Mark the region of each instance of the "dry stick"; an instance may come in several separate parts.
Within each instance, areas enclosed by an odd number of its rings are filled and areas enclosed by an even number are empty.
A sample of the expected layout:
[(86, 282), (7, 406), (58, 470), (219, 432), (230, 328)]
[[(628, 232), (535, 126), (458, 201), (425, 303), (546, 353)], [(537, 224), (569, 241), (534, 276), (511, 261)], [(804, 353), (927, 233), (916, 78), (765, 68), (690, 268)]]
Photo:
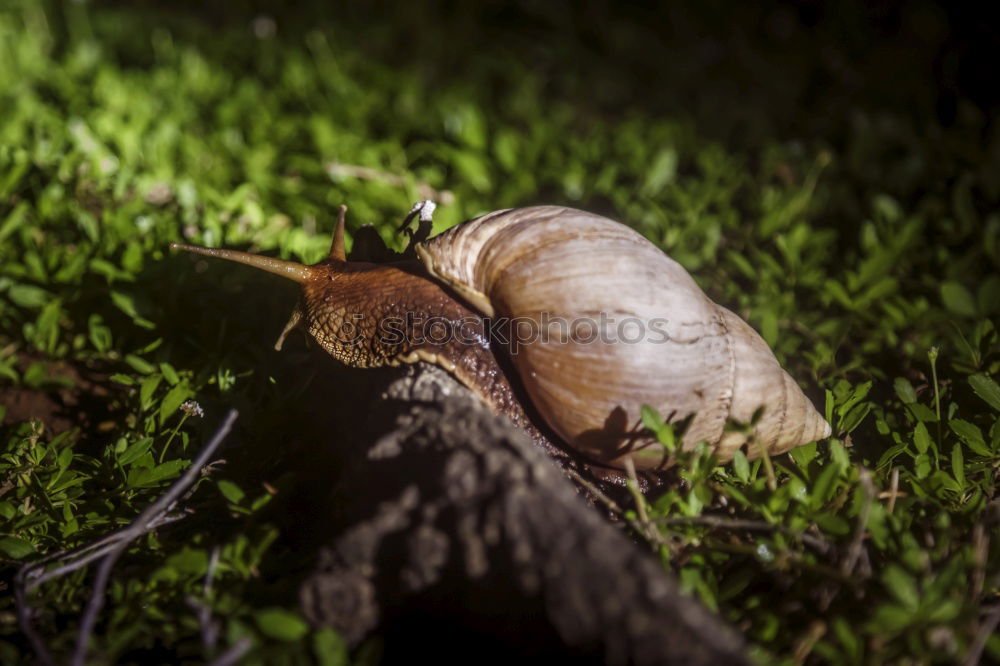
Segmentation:
[[(53, 663), (44, 643), (32, 624), (32, 609), (28, 601), (28, 593), (46, 581), (65, 575), (108, 553), (120, 537), (121, 531), (117, 531), (71, 552), (57, 551), (21, 568), (15, 576), (14, 587), (17, 615), (20, 628), (31, 643), (38, 659), (44, 666)], [(38, 576), (38, 572), (48, 563), (57, 559), (67, 557), (77, 557), (85, 554), (86, 556)], [(148, 525), (149, 530), (179, 520), (185, 516), (175, 514), (160, 516)]]
[(872, 481), (870, 472), (862, 466), (859, 471), (859, 480), (865, 495), (863, 504), (859, 513), (854, 535), (841, 568), (843, 575), (850, 576), (853, 572), (860, 557), (865, 533), (872, 503), (877, 493)]
[(231, 666), (239, 661), (252, 648), (253, 644), (252, 640), (248, 637), (243, 637), (238, 640), (221, 655), (218, 658), (211, 662), (209, 666)]
[(767, 446), (761, 441), (757, 441), (761, 454), (760, 458), (764, 467), (767, 481), (766, 481), (768, 489), (772, 492), (775, 492), (777, 488), (777, 479)]
[(602, 491), (571, 468), (564, 468), (564, 472), (588, 491), (607, 508), (623, 520), (638, 534), (654, 545), (664, 545), (663, 540), (655, 530), (651, 532), (640, 522), (627, 517), (624, 510), (613, 500), (605, 495)]
[[(26, 591), (30, 592), (46, 582), (72, 572), (107, 554), (115, 544), (119, 542), (127, 532), (127, 528), (122, 528), (71, 551), (56, 551), (21, 567), (15, 580), (20, 584), (26, 585)], [(166, 514), (155, 517), (147, 526), (147, 531), (181, 520), (186, 517), (186, 514)], [(43, 572), (44, 566), (56, 560), (71, 560), (65, 564), (51, 570)], [(221, 459), (205, 465), (202, 470), (211, 470), (214, 465), (225, 461)], [(182, 499), (190, 495), (189, 491)]]
[[(29, 570), (25, 577), (29, 579), (26, 585), (29, 592), (49, 581), (75, 571), (108, 554), (123, 539), (123, 530), (119, 530), (95, 542), (68, 553), (64, 553), (64, 557), (79, 557), (66, 564), (37, 575), (33, 570)], [(182, 514), (171, 514), (157, 517), (147, 525), (147, 532), (166, 524), (172, 523), (187, 517)], [(31, 568), (35, 570), (40, 562), (35, 562)]]
[(962, 666), (976, 666), (978, 665), (987, 641), (1000, 623), (1000, 603), (992, 607), (982, 622), (966, 657), (962, 662)]
[(898, 489), (900, 473), (898, 467), (894, 467), (891, 474), (890, 481), (890, 490), (889, 501), (887, 507), (887, 511), (890, 515), (893, 511), (897, 497), (899, 496)]
[(668, 525), (696, 525), (722, 529), (756, 531), (778, 532), (800, 540), (823, 554), (828, 554), (834, 551), (834, 545), (830, 542), (816, 536), (797, 531), (782, 525), (777, 525), (765, 522), (742, 519), (734, 519), (726, 517), (710, 515), (702, 515), (687, 517), (664, 517), (655, 519), (656, 523)]
[(16, 575), (14, 591), (17, 616), (19, 626), (22, 632), (29, 640), (41, 666), (53, 666), (54, 662), (41, 636), (35, 631), (32, 621), (32, 609), (27, 600), (27, 595), (24, 585), (17, 579), (21, 577), (21, 571)]
[(806, 633), (795, 645), (792, 657), (794, 665), (799, 666), (805, 663), (817, 641), (823, 637), (828, 629), (826, 623), (821, 620), (815, 620), (809, 627)]
[(175, 500), (183, 494), (185, 490), (197, 480), (203, 466), (228, 434), (238, 414), (235, 409), (231, 409), (211, 440), (180, 478), (159, 498), (142, 512), (122, 533), (122, 538), (100, 563), (95, 579), (92, 592), (82, 619), (73, 655), (70, 662), (71, 666), (84, 666), (89, 640), (98, 616), (104, 604), (105, 593), (112, 568), (117, 560), (131, 542), (149, 531), (148, 526), (156, 516), (168, 510)]
[[(195, 611), (201, 632), (203, 646), (207, 652), (213, 651), (218, 638), (219, 627), (212, 617), (212, 611), (209, 605), (194, 597), (189, 597), (186, 602)], [(210, 597), (214, 572), (218, 564), (221, 549), (216, 545), (212, 550), (209, 561), (203, 587), (203, 596), (206, 600)]]
[(988, 557), (990, 539), (988, 534), (985, 530), (982, 522), (977, 522), (974, 526), (972, 532), (973, 556), (974, 566), (970, 591), (970, 598), (974, 601), (979, 600), (982, 594), (985, 581), (985, 568), (987, 563)]
[(610, 510), (617, 515), (624, 516), (624, 511), (616, 502), (602, 493), (599, 488), (584, 478), (573, 469), (567, 467), (562, 470), (576, 482), (583, 487)]
[(625, 466), (628, 477), (626, 486), (633, 498), (640, 524), (643, 529), (642, 533), (652, 546), (661, 546), (666, 545), (666, 543), (657, 529), (650, 521), (646, 508), (646, 500), (640, 489), (639, 483), (634, 464), (631, 458), (626, 458), (625, 462)]
[(639, 483), (634, 464), (631, 458), (626, 458), (625, 463), (625, 468), (628, 476), (629, 482), (627, 486), (635, 504), (640, 523), (644, 525), (647, 529), (651, 528), (649, 517), (646, 510), (645, 499), (639, 488)]

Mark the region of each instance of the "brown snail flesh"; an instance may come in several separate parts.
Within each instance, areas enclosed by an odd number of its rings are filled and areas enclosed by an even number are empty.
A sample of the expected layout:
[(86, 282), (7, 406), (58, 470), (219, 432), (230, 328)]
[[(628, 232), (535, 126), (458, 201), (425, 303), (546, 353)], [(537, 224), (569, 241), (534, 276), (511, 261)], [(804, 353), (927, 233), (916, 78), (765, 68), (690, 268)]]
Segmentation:
[[(530, 431), (533, 410), (569, 449), (596, 463), (621, 469), (630, 459), (638, 469), (656, 470), (668, 462), (664, 450), (641, 425), (640, 408), (648, 404), (673, 421), (686, 420), (684, 448), (706, 441), (724, 462), (743, 446), (749, 458), (777, 454), (830, 435), (830, 427), (779, 363), (763, 339), (738, 316), (711, 301), (683, 268), (630, 227), (594, 214), (553, 205), (497, 211), (471, 220), (416, 245), (417, 260), (380, 264), (346, 261), (343, 243), (343, 207), (329, 258), (312, 267), (234, 251), (175, 245), (171, 247), (246, 263), (288, 277), (303, 285), (303, 297), (279, 341), (300, 323), (333, 358), (358, 368), (421, 362), (442, 366), (494, 409)], [(503, 369), (512, 365), (534, 409), (525, 410)], [(728, 421), (747, 423), (762, 408), (752, 428), (726, 428)], [(507, 344), (497, 344), (490, 330), (507, 331)]]

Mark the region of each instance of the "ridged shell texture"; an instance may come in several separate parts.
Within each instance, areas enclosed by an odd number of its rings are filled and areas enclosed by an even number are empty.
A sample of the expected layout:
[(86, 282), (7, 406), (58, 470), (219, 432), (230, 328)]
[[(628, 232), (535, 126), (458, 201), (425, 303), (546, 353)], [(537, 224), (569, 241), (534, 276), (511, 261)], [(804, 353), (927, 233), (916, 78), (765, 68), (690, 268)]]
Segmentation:
[[(498, 211), (464, 223), (418, 246), (418, 254), (428, 269), (485, 314), (512, 319), (525, 343), (518, 346), (512, 358), (532, 402), (557, 434), (586, 457), (618, 467), (630, 456), (639, 468), (652, 469), (663, 465), (664, 451), (641, 427), (640, 408), (647, 403), (674, 422), (690, 419), (684, 435), (685, 449), (703, 440), (714, 447), (721, 460), (728, 461), (742, 445), (749, 458), (756, 458), (764, 447), (772, 456), (830, 435), (830, 427), (779, 363), (763, 339), (738, 316), (711, 301), (683, 268), (633, 229), (604, 217), (569, 208), (544, 206)], [(728, 419), (747, 424), (761, 406), (764, 412), (753, 430), (726, 428)]]

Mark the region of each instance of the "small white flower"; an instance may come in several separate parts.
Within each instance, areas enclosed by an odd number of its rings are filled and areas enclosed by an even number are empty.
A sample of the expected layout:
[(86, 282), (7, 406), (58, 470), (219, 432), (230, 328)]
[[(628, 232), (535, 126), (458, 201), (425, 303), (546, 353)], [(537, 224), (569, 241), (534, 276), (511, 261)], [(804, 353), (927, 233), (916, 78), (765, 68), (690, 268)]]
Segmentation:
[(188, 416), (204, 417), (204, 410), (196, 400), (188, 400), (181, 404), (180, 409)]

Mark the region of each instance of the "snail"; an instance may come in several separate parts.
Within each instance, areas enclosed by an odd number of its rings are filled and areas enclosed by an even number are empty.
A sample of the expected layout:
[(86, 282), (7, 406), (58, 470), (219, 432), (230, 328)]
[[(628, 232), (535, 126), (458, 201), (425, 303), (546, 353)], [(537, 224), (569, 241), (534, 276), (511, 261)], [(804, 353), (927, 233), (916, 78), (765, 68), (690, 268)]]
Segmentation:
[[(642, 426), (640, 410), (648, 404), (674, 422), (684, 422), (683, 445), (687, 450), (704, 440), (725, 463), (743, 446), (748, 458), (777, 454), (829, 436), (831, 429), (755, 330), (731, 311), (712, 302), (679, 264), (630, 227), (599, 215), (554, 205), (493, 211), (414, 245), (416, 258), (390, 263), (347, 261), (344, 248), (345, 207), (341, 207), (328, 259), (310, 266), (237, 251), (172, 244), (172, 248), (240, 262), (290, 278), (302, 285), (302, 297), (275, 346), (279, 350), (288, 332), (303, 324), (322, 349), (348, 366), (369, 367), (427, 362), (444, 368), (491, 407), (538, 437), (537, 418), (567, 447), (588, 461), (614, 469), (660, 470), (669, 460), (664, 447)], [(728, 429), (732, 420), (752, 426)], [(532, 404), (522, 404), (522, 390)]]

